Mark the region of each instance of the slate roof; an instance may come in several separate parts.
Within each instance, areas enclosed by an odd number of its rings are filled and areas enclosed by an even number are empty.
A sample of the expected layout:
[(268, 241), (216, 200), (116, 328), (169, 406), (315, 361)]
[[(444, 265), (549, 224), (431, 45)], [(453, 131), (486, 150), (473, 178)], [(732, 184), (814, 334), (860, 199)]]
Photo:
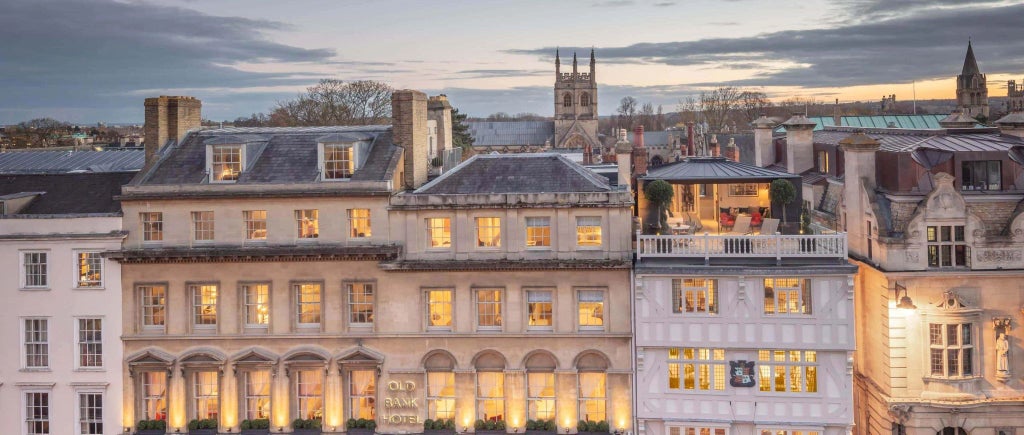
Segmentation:
[(543, 153), (524, 154), (475, 155), (443, 175), (416, 190), (413, 194), (482, 194), (602, 192), (612, 190), (607, 179), (595, 173), (559, 154)]
[(700, 183), (709, 182), (763, 182), (781, 178), (790, 179), (800, 177), (796, 175), (729, 160), (724, 157), (690, 157), (680, 161), (663, 165), (650, 169), (642, 179), (649, 180), (684, 181), (692, 181)]
[(467, 121), (468, 132), (474, 139), (473, 146), (506, 146), (543, 145), (549, 141), (554, 144), (555, 127), (553, 121), (509, 121), (505, 122), (491, 121)]
[(0, 153), (0, 174), (33, 174), (83, 172), (110, 172), (139, 171), (144, 165), (144, 151), (140, 149), (133, 150), (75, 151), (21, 151)]
[(391, 126), (366, 126), (237, 128), (212, 129), (191, 133), (179, 144), (173, 144), (162, 150), (159, 162), (143, 176), (139, 183), (143, 185), (191, 185), (202, 184), (206, 178), (206, 144), (244, 143), (256, 145), (251, 149), (258, 155), (246, 157), (252, 163), (243, 171), (234, 185), (312, 183), (317, 181), (320, 173), (318, 165), (318, 142), (334, 139), (371, 139), (372, 143), (365, 164), (354, 173), (350, 180), (357, 181), (386, 181), (391, 179), (401, 154), (401, 148), (392, 144)]
[[(841, 116), (842, 127), (885, 128), (914, 129), (941, 129), (939, 122), (947, 116), (943, 114), (923, 114), (921, 115), (889, 115), (867, 116)], [(813, 116), (807, 118), (817, 124), (813, 131), (819, 131), (827, 127), (835, 126), (834, 118), (830, 116)], [(777, 133), (785, 130), (780, 124), (776, 129)], [(979, 123), (976, 127), (982, 127)]]
[(990, 128), (981, 129), (941, 130), (866, 129), (839, 127), (834, 127), (824, 130), (814, 132), (814, 142), (820, 144), (834, 145), (838, 147), (839, 141), (858, 131), (863, 131), (866, 135), (880, 141), (880, 150), (890, 152), (911, 152), (920, 147), (925, 147), (954, 152), (1007, 151), (1014, 145), (1024, 145), (1024, 139), (999, 133), (998, 129)]
[(14, 195), (26, 192), (42, 193), (18, 214), (30, 215), (53, 214), (107, 214), (120, 212), (120, 203), (113, 198), (121, 193), (121, 186), (128, 183), (135, 176), (136, 172), (105, 172), (101, 173), (55, 174), (34, 174), (0, 175), (0, 196)]
[[(654, 146), (666, 146), (670, 144), (669, 137), (669, 131), (644, 131), (643, 135), (645, 147)], [(635, 143), (635, 133), (631, 131), (627, 135), (627, 140), (631, 143)], [(683, 131), (670, 132), (675, 136), (685, 138), (687, 132)], [(682, 139), (682, 143), (685, 143), (685, 139)]]

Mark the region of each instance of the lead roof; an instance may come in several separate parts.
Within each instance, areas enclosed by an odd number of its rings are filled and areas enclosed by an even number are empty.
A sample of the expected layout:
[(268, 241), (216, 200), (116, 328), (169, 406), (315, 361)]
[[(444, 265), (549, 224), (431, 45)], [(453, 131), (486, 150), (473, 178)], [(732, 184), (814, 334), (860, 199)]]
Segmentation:
[(981, 129), (945, 129), (923, 130), (887, 129), (861, 129), (845, 127), (834, 127), (814, 132), (814, 143), (838, 146), (840, 141), (854, 133), (863, 131), (866, 135), (879, 141), (881, 151), (894, 152), (911, 152), (918, 148), (923, 147), (955, 152), (999, 151), (1004, 152), (1016, 145), (1024, 145), (1024, 139), (1018, 137), (1000, 134), (998, 130), (989, 128)]
[(542, 145), (553, 140), (555, 132), (554, 121), (467, 121), (468, 132), (473, 138), (473, 146)]
[(0, 153), (0, 174), (29, 174), (87, 172), (112, 172), (137, 171), (142, 168), (144, 161), (144, 151), (140, 149), (131, 150), (77, 151), (28, 151), (6, 152)]
[(599, 175), (559, 154), (545, 153), (532, 153), (528, 154), (508, 154), (476, 155), (457, 166), (447, 173), (416, 190), (413, 194), (479, 194), (601, 192), (612, 190), (607, 179)]
[(122, 186), (126, 184), (135, 176), (136, 172), (104, 172), (104, 173), (0, 175), (0, 197), (8, 196), (13, 197), (23, 193), (38, 194), (27, 207), (19, 211), (20, 215), (108, 214), (120, 212), (120, 203), (114, 197), (120, 193)]

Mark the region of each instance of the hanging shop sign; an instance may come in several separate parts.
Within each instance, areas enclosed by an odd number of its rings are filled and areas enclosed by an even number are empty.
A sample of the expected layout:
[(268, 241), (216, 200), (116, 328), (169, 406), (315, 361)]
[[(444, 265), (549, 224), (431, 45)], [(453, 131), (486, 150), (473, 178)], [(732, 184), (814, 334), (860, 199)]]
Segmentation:
[(756, 385), (755, 368), (755, 361), (738, 360), (738, 361), (729, 361), (730, 371), (730, 385), (734, 387), (753, 387)]

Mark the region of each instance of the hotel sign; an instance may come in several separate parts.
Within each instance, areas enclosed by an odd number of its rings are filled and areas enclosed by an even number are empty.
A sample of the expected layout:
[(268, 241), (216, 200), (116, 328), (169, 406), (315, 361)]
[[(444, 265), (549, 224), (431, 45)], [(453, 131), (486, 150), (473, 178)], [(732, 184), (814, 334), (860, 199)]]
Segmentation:
[(395, 379), (388, 381), (385, 385), (384, 397), (383, 399), (384, 411), (382, 420), (387, 423), (393, 425), (414, 425), (422, 424), (420, 417), (420, 405), (422, 400), (418, 395), (418, 386), (416, 381), (412, 380), (400, 380)]
[(738, 361), (729, 361), (730, 371), (730, 385), (734, 387), (753, 387), (756, 385), (755, 368), (755, 361), (738, 360)]

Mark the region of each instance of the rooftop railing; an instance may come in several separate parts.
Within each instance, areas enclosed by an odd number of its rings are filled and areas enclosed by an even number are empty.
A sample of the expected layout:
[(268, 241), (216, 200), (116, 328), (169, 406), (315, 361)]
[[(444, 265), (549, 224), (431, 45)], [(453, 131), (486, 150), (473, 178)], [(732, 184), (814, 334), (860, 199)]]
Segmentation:
[(785, 235), (781, 234), (767, 235), (711, 234), (685, 235), (645, 235), (638, 233), (637, 238), (638, 259), (649, 258), (704, 258), (706, 262), (712, 258), (774, 258), (778, 260), (789, 258), (833, 258), (842, 259), (848, 256), (846, 233), (806, 235)]

